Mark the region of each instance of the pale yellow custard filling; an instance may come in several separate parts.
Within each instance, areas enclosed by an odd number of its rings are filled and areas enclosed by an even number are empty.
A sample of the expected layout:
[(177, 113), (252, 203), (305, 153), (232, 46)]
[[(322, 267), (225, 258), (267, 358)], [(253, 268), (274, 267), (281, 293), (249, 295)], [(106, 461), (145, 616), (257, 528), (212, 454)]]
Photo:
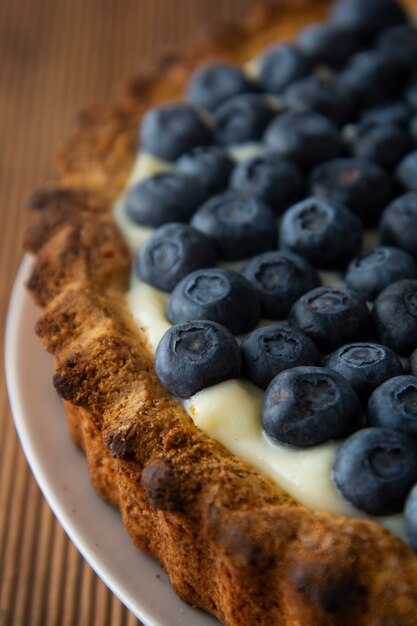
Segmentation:
[[(260, 470), (303, 505), (316, 511), (326, 511), (353, 517), (369, 517), (353, 507), (337, 490), (331, 478), (333, 458), (341, 442), (331, 442), (311, 448), (301, 449), (269, 441), (263, 433), (261, 425), (262, 391), (244, 379), (226, 381), (201, 391), (181, 403), (196, 425), (211, 437), (219, 441), (230, 451)], [(155, 350), (163, 334), (171, 325), (164, 314), (169, 295), (141, 282), (133, 272), (127, 298), (129, 308), (134, 318), (149, 340), (151, 347)], [(131, 222), (124, 214), (124, 200), (122, 196), (114, 205), (114, 217), (129, 245), (134, 253), (152, 233), (153, 229), (141, 227)], [(153, 173), (172, 169), (171, 164), (159, 160), (145, 153), (139, 153), (127, 185), (127, 188)], [(401, 538), (405, 537), (403, 514), (374, 518)], [(245, 158), (260, 148), (255, 144), (249, 144), (241, 150), (235, 149), (230, 151), (234, 158)], [(322, 276), (323, 282), (334, 284), (341, 280), (336, 274), (327, 273)]]

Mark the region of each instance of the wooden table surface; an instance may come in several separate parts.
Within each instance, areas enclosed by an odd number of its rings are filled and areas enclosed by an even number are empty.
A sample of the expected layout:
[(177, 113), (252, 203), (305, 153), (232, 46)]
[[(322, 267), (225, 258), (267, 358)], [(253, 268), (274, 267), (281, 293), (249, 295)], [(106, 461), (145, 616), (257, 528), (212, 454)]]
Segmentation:
[[(31, 191), (54, 177), (53, 154), (58, 142), (68, 134), (72, 116), (81, 107), (92, 102), (111, 100), (115, 84), (124, 77), (134, 74), (141, 64), (168, 45), (181, 45), (192, 37), (198, 29), (220, 18), (231, 18), (244, 14), (251, 0), (0, 0), (0, 255), (1, 325), (4, 329), (10, 291), (22, 256), (21, 240), (29, 218), (24, 203)], [(79, 554), (55, 519), (34, 480), (17, 439), (8, 403), (4, 376), (2, 371), (0, 405), (0, 626), (132, 626), (139, 623), (97, 577)], [(3, 353), (4, 339), (2, 331), (0, 339)]]

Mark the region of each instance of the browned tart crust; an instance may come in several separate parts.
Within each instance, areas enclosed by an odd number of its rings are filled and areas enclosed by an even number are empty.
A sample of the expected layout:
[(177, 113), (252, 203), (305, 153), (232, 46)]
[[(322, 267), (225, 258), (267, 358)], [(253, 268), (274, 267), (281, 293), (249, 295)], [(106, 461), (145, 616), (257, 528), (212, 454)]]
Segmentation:
[(71, 435), (86, 452), (92, 481), (99, 494), (121, 509), (125, 525), (135, 545), (155, 555), (168, 573), (174, 589), (186, 602), (210, 611), (226, 625), (345, 626), (414, 626), (417, 622), (417, 557), (408, 547), (374, 522), (308, 511), (264, 477), (196, 428), (181, 406), (162, 388), (154, 371), (152, 355), (145, 338), (131, 318), (124, 301), (130, 270), (130, 255), (111, 217), (111, 204), (123, 188), (135, 155), (138, 125), (143, 112), (153, 104), (180, 97), (189, 74), (201, 61), (219, 57), (239, 62), (246, 61), (272, 40), (291, 37), (302, 24), (323, 17), (326, 0), (279, 0), (271, 4), (258, 5), (247, 21), (217, 30), (186, 53), (168, 55), (127, 84), (116, 104), (80, 113), (74, 134), (61, 149), (58, 160), (62, 182), (35, 194), (29, 202), (34, 217), (25, 237), (25, 248), (36, 256), (28, 287), (43, 312), (35, 328), (46, 349), (55, 356), (54, 386), (65, 401)]

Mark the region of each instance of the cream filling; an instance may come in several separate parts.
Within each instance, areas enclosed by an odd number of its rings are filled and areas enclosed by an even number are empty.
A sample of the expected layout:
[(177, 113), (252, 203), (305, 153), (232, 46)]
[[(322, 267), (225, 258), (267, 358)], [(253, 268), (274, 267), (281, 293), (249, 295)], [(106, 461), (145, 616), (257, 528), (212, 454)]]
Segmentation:
[[(332, 441), (312, 448), (300, 449), (283, 444), (269, 442), (261, 427), (261, 414), (263, 393), (257, 387), (242, 379), (226, 381), (203, 390), (181, 402), (195, 424), (211, 437), (219, 441), (230, 451), (261, 471), (300, 503), (313, 510), (326, 511), (351, 517), (370, 517), (352, 506), (338, 491), (332, 480), (332, 467), (335, 454), (341, 443)], [(131, 285), (127, 295), (128, 306), (136, 322), (149, 339), (151, 347), (155, 351), (161, 337), (171, 325), (164, 314), (169, 295), (142, 282), (132, 273)], [(134, 253), (154, 231), (134, 224), (124, 215), (124, 199), (122, 196), (114, 205), (114, 218)], [(140, 153), (135, 163), (127, 188), (153, 173), (172, 169), (171, 165), (147, 154)], [(402, 514), (373, 518), (401, 538), (405, 538), (404, 520)], [(256, 144), (250, 144), (241, 150), (235, 148), (231, 152), (236, 159), (246, 158), (248, 153), (253, 154), (261, 148)], [(336, 284), (341, 282), (340, 277), (331, 271), (322, 274), (323, 283)], [(366, 248), (375, 246), (375, 233), (367, 237)]]

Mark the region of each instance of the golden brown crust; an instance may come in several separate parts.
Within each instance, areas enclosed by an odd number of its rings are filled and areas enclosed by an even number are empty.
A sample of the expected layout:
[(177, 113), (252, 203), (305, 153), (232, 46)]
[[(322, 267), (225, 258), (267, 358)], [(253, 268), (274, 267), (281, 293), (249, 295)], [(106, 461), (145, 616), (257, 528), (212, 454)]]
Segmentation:
[(117, 104), (80, 114), (75, 132), (59, 153), (61, 184), (32, 196), (33, 222), (26, 235), (25, 247), (37, 256), (27, 285), (43, 312), (36, 329), (45, 346), (56, 358), (55, 387), (66, 403), (71, 435), (87, 454), (92, 481), (100, 495), (120, 507), (127, 530), (137, 546), (154, 554), (166, 569), (177, 593), (188, 602), (212, 612), (226, 625), (379, 626), (414, 626), (417, 613), (417, 557), (402, 543), (374, 522), (311, 512), (295, 502), (271, 482), (198, 430), (185, 412), (161, 386), (154, 371), (151, 350), (126, 309), (123, 295), (127, 286), (130, 266), (129, 253), (110, 216), (111, 203), (123, 187), (133, 160), (139, 119), (149, 105), (178, 97), (191, 70), (203, 60), (222, 56), (242, 63), (274, 39), (291, 37), (301, 24), (322, 17), (327, 1), (290, 0), (260, 5), (246, 23), (218, 30), (185, 55), (169, 55), (125, 86)]

